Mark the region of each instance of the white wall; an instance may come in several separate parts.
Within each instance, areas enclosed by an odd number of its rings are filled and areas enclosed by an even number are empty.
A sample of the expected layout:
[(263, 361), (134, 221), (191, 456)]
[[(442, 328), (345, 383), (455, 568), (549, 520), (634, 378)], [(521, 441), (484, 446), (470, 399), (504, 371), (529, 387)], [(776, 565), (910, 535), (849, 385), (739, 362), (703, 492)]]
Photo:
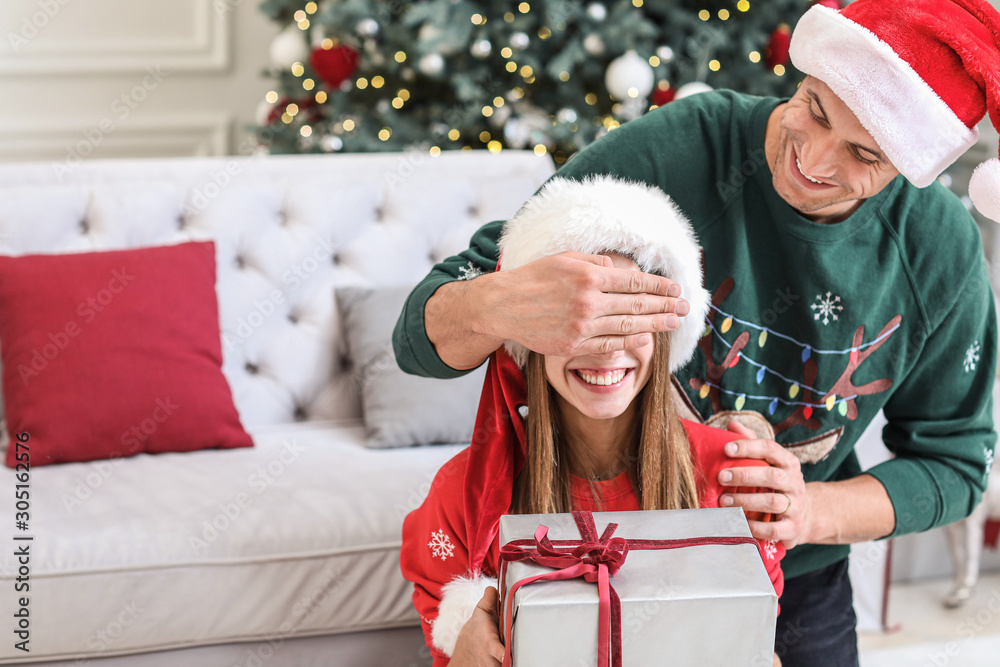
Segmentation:
[(77, 157), (224, 155), (237, 152), (247, 135), (245, 127), (253, 122), (254, 111), (272, 84), (260, 73), (267, 66), (269, 45), (278, 29), (257, 10), (258, 0), (0, 0), (0, 161), (41, 160), (70, 163)]

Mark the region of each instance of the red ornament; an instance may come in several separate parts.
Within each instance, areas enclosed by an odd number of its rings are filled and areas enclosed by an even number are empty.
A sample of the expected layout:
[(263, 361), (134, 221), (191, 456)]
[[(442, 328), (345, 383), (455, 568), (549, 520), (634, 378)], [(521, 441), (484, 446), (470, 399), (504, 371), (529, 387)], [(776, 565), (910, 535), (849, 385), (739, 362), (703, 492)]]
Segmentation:
[(807, 420), (811, 418), (813, 412), (813, 408), (810, 406), (805, 406), (803, 409), (803, 417)]
[(359, 58), (358, 51), (347, 45), (339, 45), (329, 49), (317, 48), (312, 52), (311, 63), (319, 78), (332, 87), (337, 87), (356, 71)]
[(673, 101), (676, 95), (676, 91), (673, 87), (667, 86), (666, 88), (662, 88), (658, 85), (653, 92), (651, 101), (653, 105), (659, 106), (663, 106)]
[(286, 111), (289, 104), (295, 103), (299, 109), (299, 113), (305, 114), (303, 118), (305, 122), (310, 124), (320, 120), (320, 105), (312, 94), (311, 96), (297, 100), (295, 100), (287, 96), (282, 96), (271, 109), (267, 118), (267, 124), (271, 124), (278, 121)]
[(838, 10), (842, 9), (841, 3), (837, 0), (817, 0), (812, 4), (818, 5), (822, 5), (833, 9)]
[(765, 53), (765, 60), (769, 68), (772, 69), (779, 65), (783, 66), (787, 64), (789, 59), (789, 49), (791, 37), (791, 28), (786, 24), (781, 24), (771, 33), (769, 44)]

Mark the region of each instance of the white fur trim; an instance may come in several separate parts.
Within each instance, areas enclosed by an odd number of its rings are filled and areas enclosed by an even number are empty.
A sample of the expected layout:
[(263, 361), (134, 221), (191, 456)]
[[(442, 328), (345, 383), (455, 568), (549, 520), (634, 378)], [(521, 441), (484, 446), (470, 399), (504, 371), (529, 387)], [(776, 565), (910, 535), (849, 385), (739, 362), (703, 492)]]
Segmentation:
[(984, 215), (1000, 223), (1000, 159), (993, 158), (980, 164), (975, 170), (969, 184), (969, 194), (976, 208)]
[(469, 577), (457, 577), (445, 585), (442, 590), (442, 598), (438, 608), (438, 617), (433, 621), (431, 635), (434, 646), (443, 652), (450, 658), (453, 654), (459, 633), (472, 614), (488, 586), (498, 587), (497, 579), (483, 576), (477, 573)]
[(801, 18), (793, 31), (789, 52), (792, 63), (800, 70), (821, 80), (851, 109), (900, 173), (916, 187), (927, 187), (950, 165), (979, 139), (978, 129), (968, 127), (924, 80), (887, 44), (866, 28), (826, 6), (814, 5)]
[[(657, 187), (604, 176), (593, 176), (581, 181), (553, 178), (505, 226), (500, 238), (501, 270), (513, 269), (547, 256), (570, 250), (591, 254), (613, 251), (630, 255), (643, 271), (663, 275), (681, 285), (681, 295), (690, 305), (690, 311), (671, 334), (670, 367), (672, 372), (685, 365), (693, 354), (704, 328), (710, 297), (702, 285), (701, 251), (691, 225), (672, 200)], [(524, 369), (529, 351), (519, 343), (509, 340), (505, 346), (515, 361)]]

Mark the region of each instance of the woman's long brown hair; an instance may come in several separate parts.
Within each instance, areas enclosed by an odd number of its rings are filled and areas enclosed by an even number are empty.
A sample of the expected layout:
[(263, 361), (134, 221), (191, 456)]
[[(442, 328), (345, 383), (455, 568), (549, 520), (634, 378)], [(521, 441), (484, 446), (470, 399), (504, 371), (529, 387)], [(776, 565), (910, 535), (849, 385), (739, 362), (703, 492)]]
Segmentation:
[[(646, 385), (636, 397), (639, 406), (626, 432), (628, 443), (625, 452), (628, 473), (642, 509), (678, 509), (698, 507), (698, 492), (687, 435), (674, 410), (670, 393), (669, 334), (655, 333), (651, 375)], [(528, 415), (527, 420), (528, 456), (524, 467), (514, 482), (511, 513), (521, 514), (570, 512), (572, 508), (570, 493), (570, 465), (586, 471), (586, 462), (573, 459), (562, 429), (559, 407), (545, 373), (543, 356), (533, 352), (529, 354), (526, 369)]]

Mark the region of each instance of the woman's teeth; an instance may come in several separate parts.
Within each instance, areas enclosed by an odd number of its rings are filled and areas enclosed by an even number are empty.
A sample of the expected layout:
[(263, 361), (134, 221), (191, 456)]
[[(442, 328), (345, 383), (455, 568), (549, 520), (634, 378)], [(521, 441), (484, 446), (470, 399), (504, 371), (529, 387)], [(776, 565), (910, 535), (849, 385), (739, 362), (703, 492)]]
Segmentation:
[(806, 174), (802, 169), (801, 164), (798, 158), (796, 158), (796, 165), (802, 175), (808, 180), (814, 183), (819, 184), (826, 185), (823, 182), (815, 179)]
[(582, 379), (589, 384), (600, 385), (611, 385), (621, 381), (629, 370), (627, 369), (620, 369), (601, 373), (595, 373), (578, 370), (574, 372)]

